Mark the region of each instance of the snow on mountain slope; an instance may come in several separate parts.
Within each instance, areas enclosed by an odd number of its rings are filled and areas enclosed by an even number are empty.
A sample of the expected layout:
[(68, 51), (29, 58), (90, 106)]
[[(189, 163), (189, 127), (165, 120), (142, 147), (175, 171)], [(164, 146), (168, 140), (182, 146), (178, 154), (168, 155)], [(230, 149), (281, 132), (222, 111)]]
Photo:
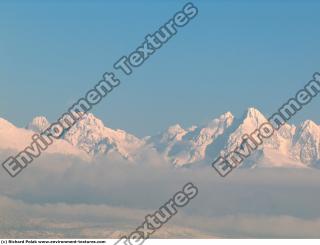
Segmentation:
[(43, 116), (37, 116), (39, 117), (35, 117), (27, 126), (26, 129), (28, 129), (38, 133), (40, 133), (46, 130), (50, 125), (50, 124), (47, 119)]
[(236, 122), (236, 130), (229, 135), (227, 139), (225, 150), (226, 152), (230, 152), (236, 148), (242, 141), (242, 136), (245, 134), (250, 134), (255, 130), (261, 125), (266, 122), (267, 122), (267, 120), (261, 112), (254, 108), (249, 108), (242, 118)]
[(192, 128), (188, 130), (182, 128), (179, 124), (174, 124), (176, 125), (171, 126), (165, 130), (165, 131), (154, 136), (149, 137), (145, 138), (146, 145), (152, 148), (153, 148), (159, 153), (166, 158), (167, 158), (169, 153), (171, 149), (177, 142), (181, 141), (183, 136), (184, 136), (189, 132), (196, 129)]
[(64, 135), (64, 139), (74, 146), (79, 148), (83, 150), (91, 155), (104, 154), (108, 155), (109, 153), (116, 152), (120, 154), (123, 157), (129, 160), (133, 160), (135, 155), (138, 154), (138, 150), (142, 147), (144, 142), (138, 138), (122, 130), (114, 130), (107, 127), (103, 124), (103, 122), (90, 113), (88, 113), (78, 122)]
[(194, 126), (188, 129), (184, 129), (179, 125), (175, 125), (168, 128), (165, 132), (161, 133), (154, 137), (151, 137), (147, 142), (159, 151), (166, 156), (166, 158), (174, 164), (179, 166), (190, 163), (196, 162), (205, 159), (205, 152), (207, 145), (211, 144), (217, 136), (223, 133), (225, 129), (231, 125), (233, 121), (233, 116), (229, 111), (218, 118), (213, 120), (204, 126), (198, 127)]
[[(259, 146), (256, 150), (254, 150), (250, 157), (243, 162), (241, 166), (243, 168), (268, 167), (280, 167), (282, 166), (299, 167), (303, 166), (301, 162), (290, 158), (290, 149), (293, 135), (295, 131), (295, 127), (288, 124), (285, 124), (279, 131), (275, 131), (272, 137), (263, 140), (263, 144)], [(229, 131), (220, 137), (217, 144), (209, 146), (207, 150), (208, 154), (213, 153), (212, 157), (219, 155), (225, 156), (235, 150), (243, 141), (243, 135), (247, 134), (249, 135), (259, 128), (263, 123), (267, 122), (267, 118), (258, 110), (255, 108), (249, 108), (240, 119), (235, 120)]]
[[(34, 126), (35, 126), (34, 131), (22, 128), (19, 128), (5, 120), (0, 117), (0, 150), (13, 150), (19, 152), (23, 150), (32, 143), (32, 136), (35, 132), (39, 132), (39, 128), (36, 127), (36, 124), (28, 124)], [(83, 159), (88, 159), (88, 156), (84, 152), (77, 148), (76, 148), (64, 140), (54, 140), (54, 142), (46, 151), (46, 153), (55, 154), (61, 154), (74, 156), (79, 157)], [(46, 118), (42, 118), (41, 122), (47, 122)], [(32, 121), (35, 122), (39, 122), (38, 118)], [(37, 126), (42, 126), (45, 124), (41, 124)]]
[[(229, 111), (205, 125), (184, 129), (178, 124), (173, 125), (161, 133), (141, 139), (122, 130), (116, 130), (106, 127), (103, 122), (90, 113), (86, 115), (69, 130), (64, 134), (63, 139), (55, 140), (54, 144), (48, 148), (48, 153), (55, 153), (86, 157), (100, 156), (107, 158), (113, 154), (119, 155), (132, 162), (136, 161), (152, 151), (176, 166), (190, 166), (191, 164), (204, 163), (210, 164), (220, 154), (224, 156), (234, 150), (242, 141), (242, 136), (253, 132), (268, 119), (258, 110), (250, 107), (241, 118), (236, 119)], [(285, 124), (269, 138), (264, 140), (262, 145), (258, 147), (249, 158), (240, 166), (244, 168), (267, 167), (320, 167), (320, 126), (308, 120), (298, 126)], [(49, 126), (48, 120), (44, 117), (36, 117), (25, 129), (17, 127), (4, 119), (0, 119), (0, 149), (7, 149), (22, 150), (31, 143), (31, 137), (34, 132), (41, 132)]]
[(304, 163), (308, 165), (312, 165), (319, 168), (320, 158), (320, 127), (311, 120), (307, 120), (298, 127), (294, 136), (293, 139), (291, 151), (291, 156), (295, 159), (300, 160)]

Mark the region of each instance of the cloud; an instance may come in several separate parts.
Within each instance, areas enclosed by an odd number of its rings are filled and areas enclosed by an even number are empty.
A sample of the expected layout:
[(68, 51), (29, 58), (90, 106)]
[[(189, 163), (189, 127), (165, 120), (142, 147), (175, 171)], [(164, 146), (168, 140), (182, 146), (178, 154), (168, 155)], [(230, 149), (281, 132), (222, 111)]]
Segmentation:
[(91, 237), (114, 237), (130, 231), (143, 222), (144, 216), (155, 211), (168, 200), (186, 183), (192, 181), (199, 189), (199, 195), (186, 207), (156, 234), (156, 237), (186, 238), (202, 237), (318, 237), (320, 211), (318, 187), (320, 183), (320, 172), (316, 170), (286, 169), (264, 169), (248, 170), (236, 169), (228, 178), (221, 178), (212, 168), (184, 169), (172, 167), (158, 157), (147, 154), (139, 163), (130, 163), (118, 157), (107, 160), (102, 158), (90, 163), (66, 156), (45, 155), (26, 168), (22, 174), (12, 180), (4, 171), (0, 171), (0, 237), (10, 236), (15, 237)]
[[(72, 204), (59, 203), (51, 204), (30, 204), (3, 196), (0, 196), (0, 237), (13, 238), (84, 238), (118, 238), (122, 235), (128, 234), (144, 221), (143, 218), (146, 214), (152, 212), (151, 210), (145, 210), (121, 208), (104, 205)], [(181, 225), (169, 225), (158, 232), (154, 237), (200, 237), (209, 237), (209, 235), (202, 233), (196, 229), (185, 227)]]

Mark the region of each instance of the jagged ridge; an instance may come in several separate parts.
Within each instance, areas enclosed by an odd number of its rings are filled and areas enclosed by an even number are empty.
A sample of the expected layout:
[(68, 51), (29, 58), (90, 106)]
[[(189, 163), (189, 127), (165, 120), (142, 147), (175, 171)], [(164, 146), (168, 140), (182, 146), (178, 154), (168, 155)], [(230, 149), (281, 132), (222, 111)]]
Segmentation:
[[(254, 108), (249, 108), (240, 119), (235, 119), (232, 114), (228, 112), (202, 126), (195, 126), (185, 129), (178, 124), (172, 126), (161, 133), (141, 139), (122, 130), (116, 130), (106, 127), (102, 121), (89, 112), (64, 135), (62, 139), (55, 143), (56, 147), (53, 152), (71, 152), (75, 155), (81, 152), (93, 157), (102, 155), (107, 157), (111, 154), (117, 154), (130, 161), (135, 161), (136, 157), (146, 152), (146, 149), (152, 149), (159, 153), (166, 160), (177, 166), (181, 166), (205, 162), (209, 163), (220, 154), (225, 154), (232, 151), (241, 141), (242, 134), (251, 133), (268, 119), (258, 110)], [(320, 162), (320, 127), (310, 119), (297, 126), (286, 124), (270, 138), (266, 140), (242, 166), (243, 168), (262, 167), (318, 167)], [(34, 118), (25, 129), (20, 129), (4, 119), (0, 119), (0, 149), (15, 149), (20, 150), (28, 144), (31, 138), (32, 132), (43, 132), (49, 125), (48, 121), (44, 116)]]

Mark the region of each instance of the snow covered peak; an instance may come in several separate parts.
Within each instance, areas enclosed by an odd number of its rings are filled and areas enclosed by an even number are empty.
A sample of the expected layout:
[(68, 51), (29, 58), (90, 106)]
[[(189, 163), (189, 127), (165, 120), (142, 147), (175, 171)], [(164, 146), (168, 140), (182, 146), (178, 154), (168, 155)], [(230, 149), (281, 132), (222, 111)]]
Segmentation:
[(251, 118), (259, 120), (265, 120), (265, 116), (257, 109), (253, 107), (249, 107), (251, 108), (248, 108), (244, 114), (244, 117), (247, 118)]
[(180, 132), (184, 130), (181, 126), (180, 124), (176, 124), (171, 126), (167, 129), (168, 132), (173, 133)]
[(2, 118), (0, 118), (0, 130), (5, 130), (11, 128), (15, 128), (15, 126), (13, 124), (6, 120)]
[(247, 109), (245, 113), (244, 112), (242, 119), (239, 121), (242, 122), (241, 128), (245, 130), (246, 132), (244, 133), (248, 133), (253, 131), (259, 127), (264, 123), (268, 121), (267, 120), (266, 117), (257, 109), (252, 107)]
[[(28, 146), (32, 143), (32, 137), (36, 131), (37, 132), (40, 133), (41, 131), (46, 130), (49, 125), (49, 123), (45, 117), (36, 117), (29, 124), (26, 128), (20, 128), (15, 126), (9, 122), (5, 120), (0, 118), (0, 151), (9, 149), (18, 152)], [(55, 154), (73, 156), (78, 157), (85, 160), (88, 159), (87, 154), (75, 147), (74, 147), (67, 142), (61, 139), (56, 139), (53, 143), (47, 150), (44, 154)]]
[(306, 120), (306, 121), (302, 123), (301, 128), (304, 129), (308, 130), (314, 133), (318, 133), (320, 131), (320, 127), (314, 122), (311, 120)]
[(318, 166), (320, 157), (320, 127), (311, 120), (307, 120), (300, 125), (297, 129), (297, 131), (293, 139), (292, 155), (297, 159), (299, 159), (303, 162), (309, 165), (313, 164)]
[(102, 121), (94, 116), (93, 114), (89, 113), (84, 115), (83, 116), (80, 121), (77, 122), (72, 128), (67, 131), (64, 137), (67, 141), (71, 143), (72, 145), (77, 146), (89, 153), (89, 152), (93, 150), (92, 147), (98, 142), (102, 140), (105, 134), (105, 129), (106, 129)]
[(233, 115), (229, 112), (223, 114), (219, 117), (209, 122), (208, 124), (200, 126), (194, 126), (186, 130), (179, 125), (175, 125), (170, 127), (163, 133), (155, 137), (151, 137), (148, 143), (151, 141), (151, 143), (159, 152), (164, 154), (168, 160), (172, 162), (173, 164), (182, 166), (182, 165), (199, 161), (204, 160), (206, 156), (206, 150), (208, 146), (213, 143), (216, 138), (220, 135), (232, 124), (234, 119)]
[(28, 124), (26, 128), (35, 132), (40, 133), (47, 129), (50, 125), (49, 121), (43, 116), (37, 116)]
[(179, 124), (174, 124), (176, 125), (171, 126), (164, 132), (163, 136), (163, 140), (167, 141), (170, 140), (181, 140), (181, 139), (187, 132), (186, 130), (182, 128)]
[[(106, 157), (119, 156), (134, 162), (150, 150), (154, 151), (162, 157), (177, 166), (209, 162), (220, 154), (224, 155), (232, 151), (242, 143), (244, 134), (251, 134), (268, 120), (258, 109), (252, 107), (247, 109), (242, 118), (234, 118), (231, 112), (227, 112), (205, 124), (184, 128), (178, 124), (174, 124), (159, 134), (141, 139), (123, 130), (109, 128), (99, 119), (90, 113), (84, 114), (82, 118), (64, 134), (62, 139), (57, 141), (51, 152), (72, 154), (76, 155), (84, 152), (92, 156), (104, 155)], [(320, 126), (308, 119), (299, 126), (285, 124), (269, 138), (265, 139), (252, 156), (241, 166), (246, 167), (272, 166), (307, 166), (320, 168)], [(25, 129), (18, 128), (4, 119), (0, 118), (0, 149), (20, 149), (30, 142), (30, 138), (34, 132), (42, 132), (50, 126), (48, 120), (43, 116), (34, 118)]]
[[(262, 124), (267, 121), (266, 117), (258, 110), (254, 108), (248, 108), (245, 112), (240, 120), (237, 121), (241, 124), (239, 126), (243, 128), (244, 129), (250, 130), (254, 130), (258, 128)], [(245, 132), (248, 133), (250, 132)]]
[(86, 113), (88, 114), (84, 114), (80, 121), (76, 123), (76, 127), (87, 131), (89, 130), (99, 133), (103, 130), (104, 130), (105, 126), (103, 122), (92, 114), (93, 113)]
[(63, 138), (73, 145), (79, 148), (92, 155), (101, 154), (107, 154), (113, 152), (117, 152), (126, 159), (130, 159), (134, 155), (136, 150), (142, 146), (142, 141), (136, 137), (122, 130), (114, 130), (105, 126), (103, 122), (92, 114), (88, 113), (83, 116), (81, 120), (74, 125), (70, 130), (68, 130)]
[(234, 117), (232, 113), (228, 111), (228, 112), (225, 113), (220, 116), (221, 120), (222, 118), (229, 119), (233, 119)]
[(217, 127), (222, 128), (226, 128), (230, 126), (233, 122), (234, 121), (234, 117), (231, 112), (227, 112), (223, 114), (220, 117), (215, 119), (208, 123), (207, 127), (211, 128), (215, 128)]

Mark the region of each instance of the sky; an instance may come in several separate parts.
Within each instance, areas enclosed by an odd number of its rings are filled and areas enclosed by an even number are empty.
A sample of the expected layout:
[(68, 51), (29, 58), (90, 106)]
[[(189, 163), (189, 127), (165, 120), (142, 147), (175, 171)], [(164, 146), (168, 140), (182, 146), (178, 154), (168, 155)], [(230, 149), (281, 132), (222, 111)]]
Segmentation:
[[(175, 123), (180, 123), (185, 127), (206, 122), (229, 110), (236, 116), (241, 116), (247, 107), (256, 107), (267, 116), (274, 112), (310, 80), (314, 72), (319, 71), (320, 55), (319, 44), (320, 34), (318, 30), (320, 22), (318, 15), (320, 2), (314, 1), (193, 1), (199, 11), (198, 16), (177, 32), (179, 33), (161, 48), (130, 76), (120, 76), (121, 85), (93, 109), (93, 113), (104, 121), (108, 127), (124, 129), (139, 136), (152, 135)], [(114, 71), (113, 65), (121, 56), (130, 54), (143, 42), (146, 35), (154, 32), (185, 6), (186, 1), (14, 1), (5, 0), (0, 2), (0, 116), (19, 126), (24, 126), (36, 116), (43, 115), (53, 122), (100, 80), (103, 73)], [(318, 113), (319, 97), (315, 99), (293, 118), (292, 123), (300, 123), (304, 120), (311, 119), (320, 124), (320, 117)]]

